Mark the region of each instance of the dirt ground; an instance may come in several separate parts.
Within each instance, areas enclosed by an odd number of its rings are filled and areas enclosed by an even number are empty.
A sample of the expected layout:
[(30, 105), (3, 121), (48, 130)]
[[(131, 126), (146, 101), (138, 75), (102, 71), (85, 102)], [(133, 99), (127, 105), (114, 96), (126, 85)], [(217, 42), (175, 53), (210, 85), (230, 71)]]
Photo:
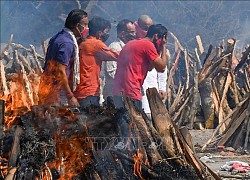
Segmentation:
[[(226, 164), (226, 162), (235, 161), (240, 161), (248, 163), (250, 163), (250, 155), (248, 151), (236, 150), (230, 147), (220, 148), (212, 147), (214, 148), (206, 148), (202, 153), (201, 148), (205, 143), (206, 143), (211, 136), (214, 130), (210, 129), (205, 129), (207, 130), (192, 130), (190, 131), (192, 138), (193, 143), (195, 147), (196, 153), (199, 158), (203, 158), (206, 164), (215, 172), (221, 176), (223, 180), (244, 179), (250, 179), (250, 171), (247, 173), (239, 173), (235, 172), (223, 171), (221, 169), (222, 166)], [(210, 158), (208, 158), (204, 157), (206, 156)]]

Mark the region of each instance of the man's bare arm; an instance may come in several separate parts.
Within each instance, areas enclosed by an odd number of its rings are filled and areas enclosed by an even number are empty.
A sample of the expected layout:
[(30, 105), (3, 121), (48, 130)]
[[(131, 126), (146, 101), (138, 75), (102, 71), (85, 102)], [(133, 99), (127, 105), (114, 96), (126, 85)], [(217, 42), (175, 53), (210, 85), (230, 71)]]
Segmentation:
[(162, 39), (162, 45), (161, 43), (162, 49), (161, 56), (152, 61), (152, 64), (158, 72), (164, 72), (167, 64), (168, 59), (166, 46), (167, 40), (167, 35), (164, 35)]
[(66, 66), (62, 64), (58, 63), (57, 64), (57, 70), (59, 81), (60, 79), (62, 89), (67, 93), (68, 97), (68, 101), (69, 105), (79, 106), (79, 104), (77, 100), (74, 96), (73, 92), (71, 90), (69, 85), (68, 80), (66, 73)]

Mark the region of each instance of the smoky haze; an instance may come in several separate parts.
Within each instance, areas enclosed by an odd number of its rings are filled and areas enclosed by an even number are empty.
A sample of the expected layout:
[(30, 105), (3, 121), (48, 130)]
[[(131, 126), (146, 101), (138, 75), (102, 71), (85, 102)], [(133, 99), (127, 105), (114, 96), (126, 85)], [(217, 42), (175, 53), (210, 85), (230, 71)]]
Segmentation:
[(250, 22), (249, 18), (250, 6), (250, 2), (246, 1), (102, 1), (79, 1), (75, 0), (61, 1), (51, 1), (1, 1), (1, 43), (5, 43), (8, 41), (10, 34), (14, 34), (14, 42), (22, 44), (26, 46), (32, 44), (39, 47), (41, 41), (49, 38), (59, 31), (63, 28), (65, 19), (68, 13), (73, 9), (81, 7), (82, 9), (87, 11), (89, 15), (89, 19), (94, 16), (100, 16), (110, 21), (113, 26), (111, 32), (111, 36), (107, 43), (108, 44), (116, 38), (116, 30), (115, 26), (119, 20), (126, 18), (135, 21), (140, 15), (145, 14), (151, 16), (155, 23), (160, 23), (166, 26), (170, 31), (174, 33), (181, 42), (184, 47), (191, 48), (196, 47), (195, 35), (200, 35), (205, 49), (211, 44), (218, 45), (222, 39), (235, 38), (238, 40), (238, 45), (243, 46), (249, 44), (250, 36)]

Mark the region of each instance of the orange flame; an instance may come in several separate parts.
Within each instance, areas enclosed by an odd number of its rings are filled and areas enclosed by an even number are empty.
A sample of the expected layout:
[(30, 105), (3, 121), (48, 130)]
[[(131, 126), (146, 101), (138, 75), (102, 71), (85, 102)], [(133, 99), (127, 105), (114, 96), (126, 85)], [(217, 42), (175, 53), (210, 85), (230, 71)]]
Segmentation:
[(7, 164), (8, 160), (5, 158), (0, 157), (0, 171), (2, 176), (6, 176), (8, 172), (8, 166), (4, 164)]
[(143, 160), (143, 155), (140, 149), (137, 150), (137, 155), (135, 154), (133, 155), (134, 163), (134, 174), (135, 176), (139, 176), (140, 179), (144, 179), (142, 176), (142, 170), (141, 172)]
[(89, 147), (91, 147), (83, 140), (86, 138), (75, 136), (77, 135), (74, 135), (69, 138), (56, 138), (56, 150), (57, 158), (55, 161), (48, 163), (48, 167), (50, 167), (44, 170), (44, 174), (48, 174), (47, 178), (50, 176), (49, 169), (55, 168), (59, 172), (60, 176), (59, 180), (64, 180), (71, 179), (78, 175), (84, 168), (87, 163), (89, 163), (90, 159)]

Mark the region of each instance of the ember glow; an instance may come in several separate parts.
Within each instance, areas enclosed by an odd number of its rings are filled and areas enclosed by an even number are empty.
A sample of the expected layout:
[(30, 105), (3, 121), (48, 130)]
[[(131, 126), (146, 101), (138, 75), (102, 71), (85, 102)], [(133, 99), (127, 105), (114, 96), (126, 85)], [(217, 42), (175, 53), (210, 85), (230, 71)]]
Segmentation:
[(134, 175), (140, 177), (140, 179), (144, 179), (142, 176), (142, 167), (143, 159), (143, 155), (140, 149), (138, 149), (137, 152), (138, 153), (133, 155), (134, 163)]
[[(90, 159), (90, 154), (88, 148), (88, 144), (83, 140), (86, 138), (81, 138), (76, 136), (72, 136), (72, 137), (65, 139), (67, 138), (56, 138), (56, 152), (57, 156), (55, 161), (48, 163), (49, 170), (50, 169), (55, 169), (59, 172), (60, 176), (59, 180), (64, 180), (71, 179), (76, 176), (79, 175), (84, 168), (87, 163), (89, 163)], [(48, 170), (48, 168), (45, 168), (45, 174)]]

